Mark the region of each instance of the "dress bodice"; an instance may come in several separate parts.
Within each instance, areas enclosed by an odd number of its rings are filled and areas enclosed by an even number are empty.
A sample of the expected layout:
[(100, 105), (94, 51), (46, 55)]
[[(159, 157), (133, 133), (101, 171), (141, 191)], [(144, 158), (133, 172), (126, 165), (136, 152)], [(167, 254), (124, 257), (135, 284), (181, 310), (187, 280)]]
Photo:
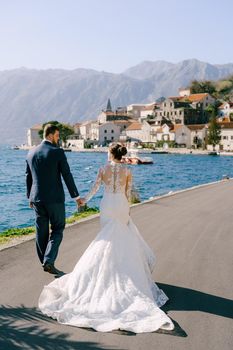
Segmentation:
[(98, 190), (102, 183), (104, 185), (104, 189), (106, 193), (124, 193), (129, 200), (131, 191), (132, 183), (132, 176), (130, 171), (127, 166), (126, 166), (121, 163), (112, 162), (105, 166), (100, 168), (94, 185), (91, 190), (86, 197), (86, 201), (90, 200)]
[(129, 174), (129, 169), (120, 163), (113, 163), (113, 162), (106, 166), (102, 169), (102, 179), (105, 189), (106, 192), (110, 192), (114, 193), (121, 192), (125, 192), (127, 182), (127, 178)]

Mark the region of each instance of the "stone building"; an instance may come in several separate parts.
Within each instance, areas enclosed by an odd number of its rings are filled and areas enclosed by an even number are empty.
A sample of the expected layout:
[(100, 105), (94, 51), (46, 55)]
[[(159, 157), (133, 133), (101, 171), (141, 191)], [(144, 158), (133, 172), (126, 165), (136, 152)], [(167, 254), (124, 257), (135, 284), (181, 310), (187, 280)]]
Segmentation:
[(98, 115), (97, 120), (100, 124), (101, 124), (112, 121), (122, 120), (126, 120), (126, 121), (131, 119), (127, 112), (127, 108), (125, 107), (118, 107), (114, 112), (112, 109), (111, 103), (110, 99), (108, 99), (107, 106), (105, 110), (104, 110)]
[(128, 127), (125, 132), (126, 132), (127, 139), (133, 141), (142, 141), (143, 136), (142, 129), (142, 124), (140, 122), (134, 121), (136, 122), (131, 123), (130, 127), (129, 125)]
[(33, 147), (31, 146), (36, 146), (40, 144), (42, 140), (39, 135), (38, 132), (42, 129), (42, 125), (40, 124), (38, 124), (28, 129), (27, 134), (27, 140), (28, 146)]
[(91, 140), (96, 141), (98, 145), (100, 145), (104, 146), (112, 142), (116, 142), (119, 141), (121, 132), (121, 127), (115, 123), (113, 122), (107, 122), (103, 124), (95, 123), (92, 124), (91, 135)]
[(221, 130), (221, 136), (220, 145), (220, 150), (229, 151), (233, 151), (233, 122), (220, 122)]
[(187, 125), (187, 126), (190, 131), (190, 146), (194, 148), (200, 148), (205, 147), (206, 142), (207, 130), (207, 126), (203, 124), (195, 124), (191, 125)]
[(180, 96), (170, 97), (166, 99), (160, 104), (159, 108), (155, 108), (155, 118), (160, 119), (163, 117), (170, 121), (174, 124), (186, 124), (184, 125), (193, 124), (203, 124), (208, 122), (210, 115), (205, 109), (211, 104), (215, 103), (215, 99), (207, 93), (203, 93), (201, 94), (192, 94), (188, 96)]
[(127, 112), (130, 117), (137, 120), (140, 118), (141, 114), (141, 113), (145, 108), (145, 104), (131, 104), (127, 106)]
[(146, 119), (149, 119), (154, 117), (154, 112), (157, 104), (155, 103), (151, 103), (149, 104), (145, 104), (143, 109), (140, 111), (140, 115), (139, 120), (142, 121)]
[(76, 135), (80, 135), (80, 128), (82, 124), (80, 123), (75, 123), (73, 126), (74, 130), (74, 134)]
[(173, 130), (175, 134), (175, 141), (178, 146), (183, 146), (189, 148), (191, 147), (191, 132), (189, 128), (185, 125), (178, 124), (173, 126)]
[(91, 121), (87, 121), (83, 123), (82, 123), (79, 128), (79, 132), (80, 138), (86, 140), (90, 140), (91, 138), (91, 134), (92, 124), (95, 122)]
[(233, 103), (231, 102), (224, 102), (219, 106), (218, 111), (219, 118), (220, 117), (231, 117), (229, 116), (233, 117)]
[(166, 142), (175, 141), (175, 133), (172, 128), (168, 125), (167, 124), (163, 124), (161, 127), (156, 130), (156, 133), (157, 141), (164, 141)]

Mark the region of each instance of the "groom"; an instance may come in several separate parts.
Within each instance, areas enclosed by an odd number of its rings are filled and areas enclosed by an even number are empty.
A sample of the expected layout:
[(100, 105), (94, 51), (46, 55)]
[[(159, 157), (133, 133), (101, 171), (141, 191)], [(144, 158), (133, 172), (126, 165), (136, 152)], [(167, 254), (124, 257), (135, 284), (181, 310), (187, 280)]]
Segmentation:
[[(73, 178), (63, 149), (58, 147), (59, 135), (59, 130), (57, 126), (51, 124), (47, 124), (44, 129), (44, 139), (39, 146), (29, 152), (26, 161), (27, 164), (26, 171), (27, 197), (29, 198), (30, 207), (34, 209), (35, 213), (36, 231), (36, 246), (38, 255), (45, 271), (54, 274), (59, 274), (60, 271), (55, 268), (54, 264), (63, 235), (63, 231), (65, 227), (65, 197), (61, 177), (62, 176), (72, 198), (74, 198), (79, 206), (83, 204), (83, 200), (80, 197)], [(51, 233), (49, 233), (49, 225), (51, 225)]]

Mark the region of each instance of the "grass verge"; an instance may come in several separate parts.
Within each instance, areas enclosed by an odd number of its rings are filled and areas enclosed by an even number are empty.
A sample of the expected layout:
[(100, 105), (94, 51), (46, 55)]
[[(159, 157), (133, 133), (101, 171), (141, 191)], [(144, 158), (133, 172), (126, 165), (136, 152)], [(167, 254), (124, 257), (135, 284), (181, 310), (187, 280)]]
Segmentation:
[[(35, 227), (26, 227), (24, 228), (12, 228), (4, 231), (0, 233), (0, 245), (3, 244), (8, 243), (13, 239), (17, 237), (25, 236), (34, 234), (35, 232)], [(66, 224), (72, 224), (79, 221), (81, 219), (86, 218), (89, 216), (99, 213), (99, 209), (97, 208), (91, 208), (85, 207), (82, 212), (76, 212), (71, 216), (67, 218), (66, 219)]]

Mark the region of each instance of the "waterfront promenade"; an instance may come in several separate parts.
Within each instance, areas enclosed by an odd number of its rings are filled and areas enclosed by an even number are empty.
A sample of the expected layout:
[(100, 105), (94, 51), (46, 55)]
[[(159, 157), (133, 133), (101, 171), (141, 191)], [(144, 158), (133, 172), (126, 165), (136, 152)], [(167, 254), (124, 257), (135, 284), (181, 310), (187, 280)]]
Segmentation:
[[(157, 332), (137, 335), (126, 332), (117, 331), (109, 333), (100, 333), (89, 330), (60, 325), (55, 321), (41, 315), (36, 308), (39, 295), (43, 286), (53, 280), (53, 276), (43, 272), (36, 257), (34, 240), (0, 251), (0, 278), (1, 284), (0, 305), (0, 349), (29, 349), (62, 350), (85, 349), (180, 350), (229, 350), (233, 348), (233, 260), (232, 256), (233, 236), (233, 180), (228, 180), (144, 203), (131, 209), (132, 216), (143, 236), (156, 253), (157, 263), (153, 278), (171, 299), (163, 308), (173, 320), (176, 326), (173, 332)], [(58, 260), (57, 267), (67, 272), (71, 271), (78, 259), (99, 230), (98, 217), (66, 228)]]
[[(169, 148), (165, 151), (169, 154), (184, 154), (203, 155), (208, 155), (210, 151), (206, 149), (205, 150), (201, 149), (193, 149), (185, 148), (179, 147), (181, 148)], [(107, 153), (108, 151), (108, 147), (101, 147), (93, 148), (87, 149), (89, 148), (82, 148), (70, 147), (66, 149), (66, 150), (74, 152), (87, 153)], [(151, 149), (145, 148), (136, 148), (138, 149), (133, 149), (131, 150), (136, 151), (140, 154), (148, 154), (157, 152), (162, 154), (165, 150), (162, 148)], [(17, 146), (17, 149), (24, 150), (29, 150), (34, 148), (34, 145), (33, 147), (25, 145), (21, 145), (23, 146)], [(233, 156), (233, 152), (231, 151), (222, 151), (218, 154), (220, 155), (229, 156)]]

